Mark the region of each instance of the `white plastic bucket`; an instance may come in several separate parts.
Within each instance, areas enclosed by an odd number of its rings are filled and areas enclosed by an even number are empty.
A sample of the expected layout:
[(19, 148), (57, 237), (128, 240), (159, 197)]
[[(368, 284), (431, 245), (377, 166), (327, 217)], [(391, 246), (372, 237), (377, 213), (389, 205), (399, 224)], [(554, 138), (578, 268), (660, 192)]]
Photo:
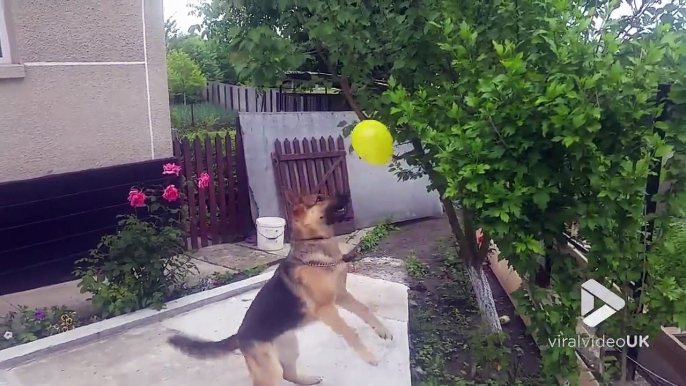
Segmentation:
[(276, 251), (282, 249), (284, 246), (284, 236), (286, 221), (284, 218), (276, 217), (261, 217), (256, 219), (257, 241), (257, 248), (266, 251)]

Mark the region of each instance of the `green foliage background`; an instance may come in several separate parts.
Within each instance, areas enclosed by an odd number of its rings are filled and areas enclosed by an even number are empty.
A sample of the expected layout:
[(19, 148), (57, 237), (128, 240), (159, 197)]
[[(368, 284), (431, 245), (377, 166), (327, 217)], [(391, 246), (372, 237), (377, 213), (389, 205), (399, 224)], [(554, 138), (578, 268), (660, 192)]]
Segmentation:
[[(388, 125), (398, 143), (412, 143), (413, 150), (399, 156), (393, 169), (402, 180), (426, 174), (447, 205), (460, 204), (465, 228), (454, 223), (461, 253), (467, 257), (482, 253), (474, 245), (474, 230), (480, 228), (500, 246), (501, 254), (529, 283), (519, 294), (519, 307), (532, 321), (532, 332), (541, 343), (558, 335), (573, 336), (580, 312), (579, 284), (588, 277), (618, 288), (628, 305), (624, 312), (602, 326), (607, 335), (655, 334), (660, 325), (686, 326), (686, 311), (677, 271), (661, 268), (671, 247), (666, 237), (675, 216), (683, 215), (686, 129), (683, 112), (686, 101), (685, 75), (684, 0), (677, 0), (661, 8), (658, 1), (646, 0), (631, 7), (631, 15), (612, 18), (621, 1), (541, 0), (458, 2), (445, 0), (409, 1), (298, 0), (206, 1), (200, 9), (205, 36), (225, 43), (238, 78), (258, 87), (269, 87), (283, 80), (288, 70), (324, 71), (321, 82), (338, 82), (360, 117), (378, 119)], [(580, 217), (583, 236), (593, 245), (585, 272), (560, 249), (565, 224)], [(577, 356), (572, 348), (550, 347), (544, 350), (543, 369), (551, 381), (560, 376), (575, 383)], [(655, 198), (661, 210), (652, 216), (645, 212), (646, 183), (655, 163), (662, 164), (663, 188)], [(540, 269), (541, 255), (552, 260), (552, 287), (540, 288), (530, 282)], [(659, 86), (670, 82), (669, 107), (655, 99)], [(644, 234), (646, 222), (653, 221), (657, 229), (649, 243)]]

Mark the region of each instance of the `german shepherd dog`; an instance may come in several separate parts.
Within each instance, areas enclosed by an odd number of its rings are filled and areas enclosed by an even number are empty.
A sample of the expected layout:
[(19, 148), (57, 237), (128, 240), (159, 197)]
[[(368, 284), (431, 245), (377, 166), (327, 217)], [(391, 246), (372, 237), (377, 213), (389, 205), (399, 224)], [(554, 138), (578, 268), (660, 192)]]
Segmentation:
[(373, 366), (379, 365), (377, 359), (363, 343), (354, 329), (348, 325), (340, 315), (337, 305), (355, 314), (370, 326), (383, 339), (393, 339), (392, 334), (366, 306), (351, 295), (346, 289), (347, 267), (334, 235), (334, 224), (341, 221), (345, 215), (345, 209), (350, 198), (348, 194), (329, 197), (319, 194), (299, 195), (290, 190), (285, 192), (286, 199), (292, 209), (291, 232), (291, 250), (272, 277), (257, 294), (236, 334), (220, 341), (202, 341), (179, 335), (172, 336), (168, 342), (185, 354), (198, 358), (214, 358), (224, 356), (239, 349), (245, 359), (254, 386), (278, 386), (283, 379), (298, 385), (314, 385), (322, 382), (322, 377), (300, 374), (295, 366), (300, 353), (295, 331), (301, 327), (318, 320), (326, 324), (336, 333), (342, 336), (363, 360)]

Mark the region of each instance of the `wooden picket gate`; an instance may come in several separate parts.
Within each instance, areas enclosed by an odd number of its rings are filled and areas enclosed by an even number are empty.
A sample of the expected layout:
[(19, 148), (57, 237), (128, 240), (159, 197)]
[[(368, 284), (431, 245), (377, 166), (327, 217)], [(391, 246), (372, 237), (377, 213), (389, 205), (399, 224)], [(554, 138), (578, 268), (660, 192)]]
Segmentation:
[[(188, 216), (186, 223), (192, 249), (222, 243), (239, 241), (252, 234), (254, 228), (250, 211), (249, 190), (241, 137), (239, 132), (233, 141), (230, 134), (225, 136), (206, 134), (202, 140), (196, 136), (192, 142), (188, 138), (174, 140), (175, 152), (181, 166), (185, 183), (183, 187)], [(204, 171), (209, 175), (209, 187), (202, 189), (198, 189), (198, 178)]]
[[(301, 193), (305, 192), (310, 194), (319, 193), (331, 196), (337, 193), (346, 193), (350, 192), (346, 158), (347, 154), (342, 135), (335, 140), (329, 135), (328, 140), (322, 137), (318, 140), (314, 138), (298, 140), (298, 139), (279, 141), (275, 140), (275, 151), (272, 155), (272, 159), (277, 189), (284, 218), (290, 223), (290, 213), (283, 193), (288, 189)], [(352, 197), (347, 209), (347, 215), (345, 220), (335, 225), (335, 231), (336, 235), (349, 233), (355, 230)]]

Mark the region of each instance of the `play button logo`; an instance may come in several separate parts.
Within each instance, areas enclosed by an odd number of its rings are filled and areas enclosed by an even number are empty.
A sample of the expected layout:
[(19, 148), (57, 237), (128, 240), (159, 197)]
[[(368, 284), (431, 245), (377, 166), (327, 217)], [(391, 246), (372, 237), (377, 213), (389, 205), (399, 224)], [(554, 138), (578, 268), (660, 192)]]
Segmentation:
[[(607, 319), (620, 310), (625, 307), (625, 300), (617, 295), (609, 289), (603, 286), (595, 280), (591, 279), (582, 284), (581, 289), (581, 307), (583, 322), (590, 327), (595, 327), (602, 322)], [(595, 307), (595, 297), (605, 303), (600, 308), (594, 311)]]

